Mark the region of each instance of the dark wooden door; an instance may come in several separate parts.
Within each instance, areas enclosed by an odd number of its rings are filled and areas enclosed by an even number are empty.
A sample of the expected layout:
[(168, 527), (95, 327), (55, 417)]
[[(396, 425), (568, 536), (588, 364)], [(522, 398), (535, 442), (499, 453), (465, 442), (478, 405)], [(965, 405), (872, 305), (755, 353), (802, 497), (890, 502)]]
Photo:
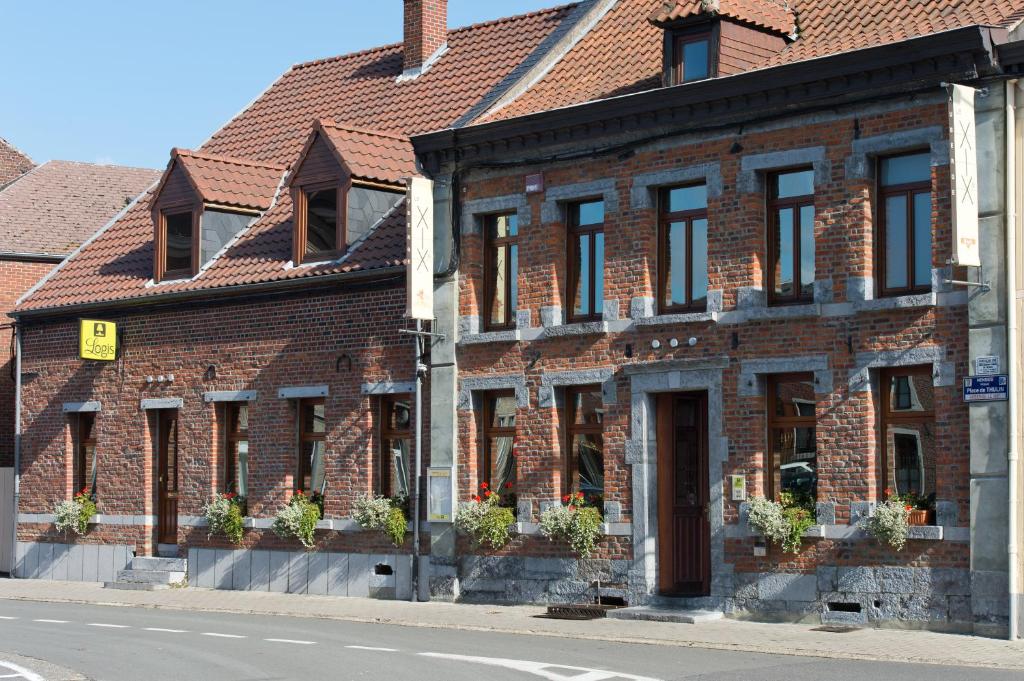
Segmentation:
[(660, 394), (658, 401), (659, 585), (662, 594), (682, 596), (704, 596), (709, 594), (710, 576), (710, 545), (707, 426), (707, 405), (706, 394)]
[(178, 492), (178, 410), (159, 410), (157, 415), (158, 473), (158, 504), (157, 509), (158, 521), (158, 543), (177, 544)]

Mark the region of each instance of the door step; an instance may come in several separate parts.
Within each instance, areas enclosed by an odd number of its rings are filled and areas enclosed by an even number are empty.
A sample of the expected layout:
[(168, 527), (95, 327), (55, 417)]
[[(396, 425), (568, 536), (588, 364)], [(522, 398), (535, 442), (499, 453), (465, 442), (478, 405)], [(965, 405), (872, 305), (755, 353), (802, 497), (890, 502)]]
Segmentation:
[(132, 559), (129, 569), (118, 570), (115, 581), (104, 583), (105, 588), (136, 590), (151, 590), (166, 589), (186, 582), (187, 572), (187, 560), (182, 558), (156, 557), (137, 556)]
[(176, 558), (179, 556), (178, 544), (157, 544), (157, 556), (161, 557)]
[(611, 619), (634, 620), (695, 624), (707, 623), (720, 620), (724, 618), (722, 611), (696, 609), (692, 610), (653, 605), (654, 606), (640, 606), (616, 609), (608, 612), (607, 617)]

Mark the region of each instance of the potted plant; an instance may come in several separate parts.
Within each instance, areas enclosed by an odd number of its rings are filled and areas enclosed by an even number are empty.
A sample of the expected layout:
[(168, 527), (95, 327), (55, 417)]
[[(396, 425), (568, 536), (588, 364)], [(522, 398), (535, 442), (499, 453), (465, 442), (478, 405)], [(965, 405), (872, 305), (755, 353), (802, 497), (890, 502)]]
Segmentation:
[(317, 522), (322, 518), (322, 508), (301, 490), (297, 490), (286, 506), (277, 512), (272, 527), (273, 531), (282, 538), (297, 538), (306, 549), (312, 549), (315, 544), (314, 535)]
[(935, 494), (924, 496), (912, 492), (908, 492), (901, 495), (893, 495), (890, 489), (886, 489), (886, 497), (902, 503), (908, 512), (907, 524), (911, 526), (935, 525)]
[(367, 495), (355, 501), (353, 518), (364, 529), (384, 532), (396, 547), (402, 546), (407, 532), (408, 516), (408, 497), (404, 495), (390, 497)]
[(600, 512), (591, 502), (587, 500), (582, 492), (563, 496), (562, 505), (552, 506), (542, 513), (540, 519), (540, 532), (550, 540), (565, 540), (580, 559), (588, 558), (594, 551), (597, 541), (601, 534), (602, 516)]
[(871, 516), (862, 519), (859, 524), (861, 528), (881, 543), (887, 544), (897, 551), (901, 551), (905, 546), (909, 533), (908, 522), (912, 507), (906, 504), (904, 500), (897, 496), (893, 495), (885, 501), (878, 504), (874, 512)]
[[(491, 491), (487, 482), (482, 482), (480, 486), (480, 494), (474, 495), (470, 502), (461, 504), (456, 514), (455, 524), (458, 529), (469, 535), (476, 546), (489, 545), (492, 549), (499, 550), (511, 540), (512, 528), (516, 520), (514, 510), (502, 503), (503, 496)], [(511, 483), (506, 483), (506, 489), (511, 490)]]
[(64, 533), (73, 532), (78, 535), (85, 535), (88, 531), (89, 520), (97, 513), (97, 506), (94, 498), (87, 488), (84, 488), (70, 500), (64, 500), (58, 503), (55, 509), (55, 526), (58, 531)]
[(233, 544), (240, 544), (243, 536), (243, 520), (246, 514), (247, 506), (245, 498), (233, 492), (217, 494), (204, 508), (203, 512), (209, 528), (208, 537), (212, 537), (216, 532), (225, 535)]
[(773, 543), (782, 547), (785, 552), (798, 555), (802, 547), (803, 535), (816, 521), (816, 512), (813, 500), (809, 495), (800, 495), (789, 492), (781, 492), (778, 501), (772, 501), (762, 497), (752, 497), (749, 505), (748, 520), (751, 527)]

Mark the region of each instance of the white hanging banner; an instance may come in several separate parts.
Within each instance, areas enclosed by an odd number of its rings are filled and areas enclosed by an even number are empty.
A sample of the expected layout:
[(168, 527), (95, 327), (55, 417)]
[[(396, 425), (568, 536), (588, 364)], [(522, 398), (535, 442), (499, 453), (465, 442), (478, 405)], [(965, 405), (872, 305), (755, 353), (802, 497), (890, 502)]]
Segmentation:
[(975, 89), (961, 85), (951, 85), (949, 107), (949, 137), (951, 148), (950, 167), (952, 195), (953, 239), (953, 261), (956, 265), (977, 267), (981, 265), (979, 247), (979, 234), (976, 136), (974, 103)]
[(433, 181), (420, 177), (414, 177), (409, 179), (407, 198), (407, 317), (420, 320), (433, 320), (433, 271), (434, 267), (433, 238)]

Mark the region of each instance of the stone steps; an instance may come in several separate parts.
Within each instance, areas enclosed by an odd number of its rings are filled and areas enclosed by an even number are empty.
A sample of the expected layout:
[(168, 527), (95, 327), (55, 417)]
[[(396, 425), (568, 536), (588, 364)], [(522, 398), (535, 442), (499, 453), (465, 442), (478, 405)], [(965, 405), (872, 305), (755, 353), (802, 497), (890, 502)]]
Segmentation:
[(166, 589), (185, 582), (187, 575), (187, 560), (183, 558), (171, 557), (134, 556), (128, 569), (119, 570), (114, 581), (104, 583), (105, 588), (132, 590), (155, 590)]

